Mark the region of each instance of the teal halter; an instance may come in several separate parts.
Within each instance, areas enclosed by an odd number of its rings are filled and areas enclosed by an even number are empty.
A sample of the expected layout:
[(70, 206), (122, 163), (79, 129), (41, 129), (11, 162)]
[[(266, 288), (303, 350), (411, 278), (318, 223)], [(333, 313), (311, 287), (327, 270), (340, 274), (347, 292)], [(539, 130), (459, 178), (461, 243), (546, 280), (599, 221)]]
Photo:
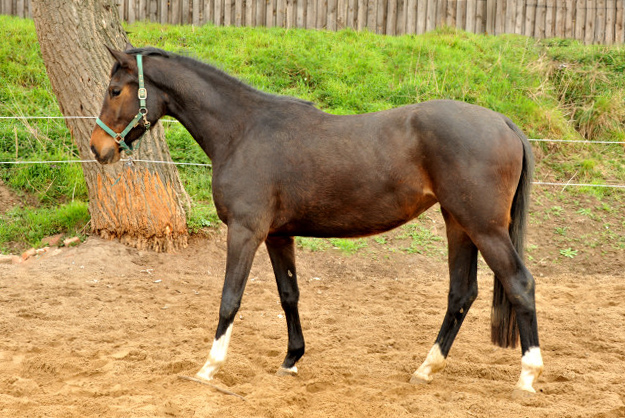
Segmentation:
[(99, 118), (97, 118), (96, 123), (108, 134), (112, 137), (127, 154), (131, 154), (134, 149), (124, 142), (125, 136), (135, 127), (138, 125), (140, 120), (143, 119), (145, 131), (149, 130), (150, 126), (150, 123), (147, 119), (148, 110), (146, 106), (147, 92), (145, 88), (142, 60), (142, 55), (139, 53), (136, 57), (137, 62), (139, 87), (138, 92), (138, 98), (140, 102), (140, 108), (138, 113), (134, 118), (121, 133), (117, 133), (110, 128)]

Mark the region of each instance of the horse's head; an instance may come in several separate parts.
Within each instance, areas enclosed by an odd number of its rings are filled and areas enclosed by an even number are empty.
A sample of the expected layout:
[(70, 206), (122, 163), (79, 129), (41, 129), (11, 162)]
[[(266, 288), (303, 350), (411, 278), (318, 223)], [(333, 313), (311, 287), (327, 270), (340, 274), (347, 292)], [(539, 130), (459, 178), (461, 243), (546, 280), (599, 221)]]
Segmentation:
[(132, 143), (142, 136), (163, 114), (163, 103), (159, 103), (157, 91), (143, 76), (142, 56), (113, 50), (107, 47), (116, 61), (111, 72), (111, 79), (106, 91), (101, 113), (91, 134), (90, 147), (96, 159), (103, 164), (116, 163), (120, 158), (121, 147), (127, 151), (131, 149)]

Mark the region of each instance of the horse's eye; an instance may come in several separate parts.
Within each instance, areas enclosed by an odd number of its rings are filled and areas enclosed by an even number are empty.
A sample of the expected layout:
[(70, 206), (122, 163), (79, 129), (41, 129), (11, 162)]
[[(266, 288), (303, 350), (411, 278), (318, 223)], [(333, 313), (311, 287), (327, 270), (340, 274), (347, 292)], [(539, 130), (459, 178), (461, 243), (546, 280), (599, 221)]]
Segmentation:
[(120, 95), (121, 91), (120, 89), (114, 88), (110, 91), (111, 97), (115, 97)]

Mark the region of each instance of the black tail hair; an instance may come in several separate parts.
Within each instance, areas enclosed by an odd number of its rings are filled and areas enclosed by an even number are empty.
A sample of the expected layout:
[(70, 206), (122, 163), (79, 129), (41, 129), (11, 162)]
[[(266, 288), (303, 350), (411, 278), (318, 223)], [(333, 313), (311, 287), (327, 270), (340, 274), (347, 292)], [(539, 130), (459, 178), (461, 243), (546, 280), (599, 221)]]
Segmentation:
[[(523, 133), (510, 119), (504, 117), (507, 124), (519, 137), (523, 145), (523, 162), (521, 175), (511, 208), (511, 222), (509, 228), (510, 238), (520, 258), (524, 260), (524, 246), (530, 199), (530, 192), (534, 166), (534, 158), (528, 138)], [(506, 348), (516, 348), (519, 336), (515, 312), (509, 300), (499, 279), (495, 276), (491, 318), (491, 339), (493, 344)]]

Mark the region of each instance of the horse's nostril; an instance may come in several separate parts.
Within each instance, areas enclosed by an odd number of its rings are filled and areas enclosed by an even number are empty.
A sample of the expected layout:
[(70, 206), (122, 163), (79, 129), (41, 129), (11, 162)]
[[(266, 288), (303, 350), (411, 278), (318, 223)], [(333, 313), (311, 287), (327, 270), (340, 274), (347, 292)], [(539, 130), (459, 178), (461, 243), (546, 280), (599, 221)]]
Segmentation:
[(115, 154), (115, 150), (114, 148), (110, 148), (106, 154), (103, 154), (101, 157), (102, 160), (101, 161), (102, 164), (107, 164), (112, 162), (113, 160), (114, 162)]
[(99, 155), (95, 147), (95, 146), (92, 145), (91, 148), (92, 153), (93, 153), (96, 158), (99, 158)]

